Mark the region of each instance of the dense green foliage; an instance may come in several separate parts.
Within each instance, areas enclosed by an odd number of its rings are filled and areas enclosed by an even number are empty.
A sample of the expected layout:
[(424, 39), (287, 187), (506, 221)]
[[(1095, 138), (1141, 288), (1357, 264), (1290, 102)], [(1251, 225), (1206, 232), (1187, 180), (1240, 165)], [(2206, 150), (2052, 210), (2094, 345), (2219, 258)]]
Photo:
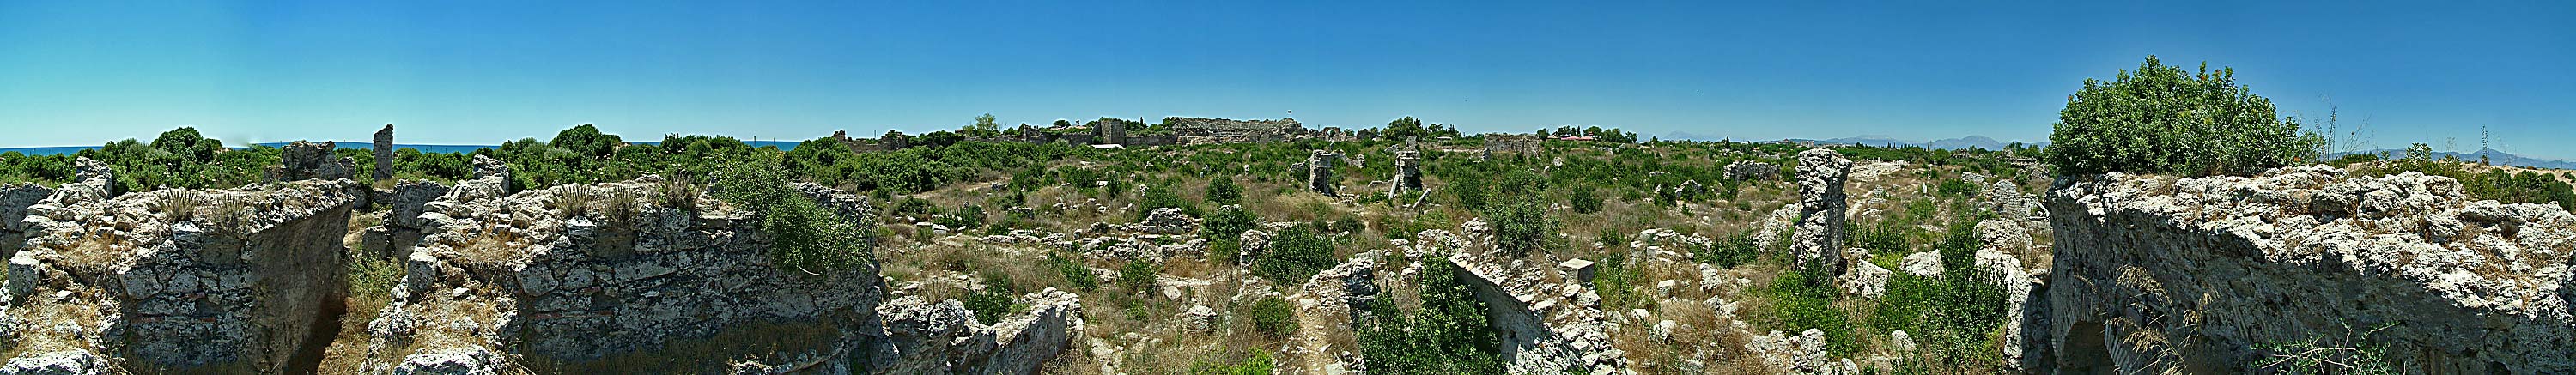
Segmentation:
[(1756, 234), (1748, 230), (1714, 239), (1709, 246), (1694, 251), (1693, 260), (1724, 268), (1732, 268), (1753, 261), (1760, 253), (1758, 243), (1755, 238)]
[(1835, 357), (1846, 357), (1858, 351), (1856, 327), (1846, 314), (1832, 304), (1843, 294), (1835, 285), (1830, 275), (1822, 267), (1799, 267), (1778, 275), (1764, 292), (1771, 298), (1771, 306), (1760, 319), (1772, 322), (1783, 332), (1802, 332), (1809, 329), (1816, 329), (1825, 332), (1828, 352)]
[(974, 314), (976, 321), (987, 325), (997, 323), (1003, 317), (1011, 313), (1013, 309), (1013, 301), (1017, 294), (1017, 288), (1007, 279), (998, 274), (987, 274), (983, 279), (984, 289), (973, 292), (959, 298), (960, 303)]
[(1256, 351), (1250, 356), (1246, 357), (1239, 362), (1230, 364), (1224, 363), (1203, 361), (1195, 363), (1189, 371), (1190, 375), (1268, 375), (1273, 374), (1275, 364), (1272, 356), (1267, 351)]
[(2001, 359), (1992, 349), (1988, 334), (1997, 331), (2015, 315), (2006, 310), (2006, 294), (2001, 276), (1976, 264), (1975, 251), (1985, 245), (1976, 237), (1974, 225), (1980, 217), (1970, 216), (1954, 221), (1934, 247), (1946, 267), (1938, 277), (1926, 278), (1898, 271), (1888, 282), (1886, 292), (1871, 313), (1868, 323), (1878, 331), (1906, 331), (1916, 337), (1922, 351), (1913, 366), (1991, 371), (2000, 369)]
[(2052, 134), (2048, 161), (2064, 174), (2083, 175), (2107, 172), (2188, 174), (2193, 175), (2252, 174), (2266, 169), (2317, 160), (2322, 137), (2300, 133), (2298, 123), (2279, 118), (2271, 101), (2236, 83), (2231, 67), (2210, 72), (2205, 65), (2194, 75), (2178, 67), (2165, 65), (2150, 55), (2137, 71), (2123, 71), (2110, 83), (2087, 78), (2081, 90), (2070, 97)]
[(1421, 306), (1412, 312), (1401, 311), (1391, 298), (1372, 299), (1367, 313), (1354, 317), (1361, 354), (1372, 373), (1397, 374), (1499, 374), (1504, 371), (1499, 354), (1499, 339), (1490, 328), (1486, 305), (1474, 297), (1461, 276), (1464, 270), (1447, 261), (1424, 262), (1418, 283)]
[(1239, 203), (1242, 197), (1241, 189), (1231, 177), (1220, 176), (1210, 179), (1203, 193), (1206, 201), (1213, 204), (1232, 204)]
[(770, 251), (773, 262), (782, 267), (817, 275), (874, 262), (873, 228), (860, 227), (787, 186), (787, 180), (781, 169), (770, 165), (744, 164), (725, 169), (714, 181), (714, 191), (724, 200), (758, 214), (761, 228), (772, 240)]
[(1298, 284), (1320, 271), (1336, 264), (1331, 240), (1322, 236), (1310, 225), (1298, 225), (1283, 230), (1271, 239), (1267, 250), (1258, 254), (1252, 266), (1255, 274), (1273, 282)]
[(1528, 201), (1524, 200), (1505, 204), (1484, 212), (1493, 228), (1495, 247), (1515, 257), (1522, 257), (1533, 251), (1548, 248), (1555, 234), (1556, 221), (1545, 213), (1545, 202)]
[(1150, 293), (1152, 288), (1158, 285), (1160, 271), (1160, 267), (1153, 263), (1138, 260), (1128, 262), (1119, 269), (1115, 282), (1122, 288), (1130, 293)]
[(1065, 278), (1068, 283), (1080, 291), (1088, 292), (1096, 289), (1099, 285), (1098, 276), (1088, 268), (1077, 262), (1057, 254), (1048, 254), (1048, 262)]
[(1296, 317), (1294, 306), (1287, 301), (1277, 296), (1270, 296), (1257, 301), (1251, 308), (1250, 316), (1255, 330), (1264, 334), (1274, 337), (1286, 337), (1295, 332), (1299, 327)]

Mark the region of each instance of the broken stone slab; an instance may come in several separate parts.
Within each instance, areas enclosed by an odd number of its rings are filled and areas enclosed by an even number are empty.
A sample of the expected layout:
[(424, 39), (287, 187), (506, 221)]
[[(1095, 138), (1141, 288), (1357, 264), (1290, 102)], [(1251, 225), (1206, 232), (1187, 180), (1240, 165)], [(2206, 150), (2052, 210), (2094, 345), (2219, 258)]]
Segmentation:
[(1562, 268), (1567, 275), (1572, 275), (1575, 280), (1581, 283), (1590, 283), (1594, 277), (1597, 268), (1595, 262), (1578, 258), (1572, 259), (1559, 263), (1559, 267)]

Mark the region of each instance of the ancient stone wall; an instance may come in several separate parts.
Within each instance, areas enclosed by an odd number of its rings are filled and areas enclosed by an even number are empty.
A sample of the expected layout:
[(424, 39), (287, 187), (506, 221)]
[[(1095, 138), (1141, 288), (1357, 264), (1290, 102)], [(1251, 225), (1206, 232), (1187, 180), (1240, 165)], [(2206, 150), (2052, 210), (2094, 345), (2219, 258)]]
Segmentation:
[(1079, 296), (1050, 288), (1018, 298), (1030, 307), (1028, 311), (1004, 317), (991, 326), (975, 322), (972, 312), (955, 300), (930, 303), (918, 296), (903, 297), (877, 308), (884, 320), (885, 341), (866, 356), (868, 365), (862, 372), (886, 374), (1034, 374), (1040, 366), (1066, 349), (1083, 325)]
[(1242, 120), (1184, 117), (1167, 117), (1163, 123), (1172, 128), (1182, 142), (1192, 144), (1254, 142), (1276, 142), (1306, 136), (1309, 131), (1291, 117), (1274, 120)]
[(98, 372), (285, 372), (296, 355), (324, 343), (312, 342), (321, 322), (333, 319), (347, 288), (343, 243), (349, 211), (362, 201), (362, 190), (353, 181), (330, 180), (265, 185), (233, 190), (170, 189), (101, 200), (55, 200), (29, 209), (27, 247), (10, 258), (6, 314), (0, 314), (0, 334), (6, 334), (17, 356), (9, 360), (9, 374), (44, 366)]
[[(465, 182), (443, 199), (426, 205), (430, 232), (405, 260), (405, 277), (394, 293), (395, 300), (369, 328), (373, 337), (367, 371), (404, 371), (447, 368), (499, 371), (529, 369), (545, 372), (648, 371), (695, 372), (781, 372), (843, 365), (848, 354), (872, 340), (882, 286), (872, 265), (823, 272), (777, 268), (770, 263), (768, 237), (756, 231), (757, 217), (698, 194), (678, 195), (656, 176), (629, 182), (562, 186), (501, 196), (484, 193), (479, 180)], [(835, 211), (868, 207), (847, 194), (811, 196)]]
[(2329, 166), (2280, 168), (2256, 177), (2180, 178), (2113, 174), (2060, 180), (2046, 198), (2055, 247), (2047, 297), (2045, 350), (2057, 371), (2135, 373), (2233, 373), (2273, 354), (2253, 347), (2321, 338), (2326, 346), (2385, 349), (2387, 358), (2405, 373), (2576, 373), (2576, 320), (2569, 307), (2576, 294), (2569, 263), (2576, 246), (2576, 217), (2554, 206), (2472, 201), (2454, 179), (2411, 173), (2380, 177), (2355, 176)]
[(1747, 160), (1736, 160), (1725, 167), (1726, 174), (1729, 179), (1743, 181), (1754, 181), (1773, 180), (1777, 178), (1780, 168), (1772, 164)]
[(266, 176), (268, 182), (280, 182), (318, 179), (322, 180), (354, 178), (355, 166), (351, 160), (334, 156), (332, 151), (336, 149), (335, 142), (327, 141), (319, 143), (311, 143), (303, 141), (296, 141), (281, 147), (282, 168)]
[(376, 259), (393, 260), (405, 259), (432, 224), (421, 216), (426, 212), (428, 203), (446, 195), (452, 188), (443, 184), (425, 181), (406, 181), (395, 185), (391, 190), (379, 192), (370, 197), (381, 197), (385, 216), (379, 225), (370, 227), (362, 234), (363, 246), (359, 255)]
[(0, 185), (0, 259), (13, 255), (21, 245), (24, 239), (23, 226), (19, 223), (25, 216), (27, 209), (54, 193), (54, 189), (35, 184), (21, 183), (15, 184)]

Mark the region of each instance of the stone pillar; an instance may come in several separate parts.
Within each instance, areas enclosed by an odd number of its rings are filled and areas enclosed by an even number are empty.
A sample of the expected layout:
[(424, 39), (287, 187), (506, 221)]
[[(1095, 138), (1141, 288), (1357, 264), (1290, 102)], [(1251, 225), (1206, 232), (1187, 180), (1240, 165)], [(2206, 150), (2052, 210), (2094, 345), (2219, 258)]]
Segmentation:
[(375, 169), (372, 175), (374, 181), (388, 181), (392, 179), (395, 154), (393, 136), (394, 128), (392, 124), (387, 124), (379, 131), (374, 134), (373, 143), (373, 156), (375, 160)]
[(1335, 188), (1338, 182), (1333, 177), (1333, 171), (1341, 156), (1328, 150), (1314, 150), (1305, 164), (1308, 168), (1308, 181), (1309, 189), (1327, 196), (1336, 196)]
[(1388, 196), (1391, 198), (1404, 191), (1418, 191), (1422, 189), (1421, 174), (1419, 169), (1420, 157), (1418, 151), (1396, 151), (1396, 174), (1392, 182)]
[(1853, 163), (1837, 152), (1827, 149), (1812, 149), (1799, 154), (1796, 168), (1800, 195), (1800, 219), (1795, 226), (1790, 251), (1795, 265), (1824, 267), (1830, 275), (1841, 276), (1845, 264), (1842, 254), (1846, 240), (1847, 212), (1845, 184), (1850, 169)]

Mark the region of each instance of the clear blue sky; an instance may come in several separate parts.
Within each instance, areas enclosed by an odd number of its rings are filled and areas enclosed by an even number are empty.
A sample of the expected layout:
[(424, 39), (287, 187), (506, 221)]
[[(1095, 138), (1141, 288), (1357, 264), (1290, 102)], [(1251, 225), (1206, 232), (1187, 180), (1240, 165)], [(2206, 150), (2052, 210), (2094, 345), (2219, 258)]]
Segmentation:
[(2152, 53), (2171, 63), (2233, 66), (2241, 80), (2291, 113), (2322, 115), (2330, 97), (2351, 124), (2366, 119), (2378, 148), (2456, 138), (2461, 149), (2475, 149), (2478, 125), (2491, 125), (2501, 150), (2576, 159), (2576, 107), (2576, 1), (2541, 1), (2495, 4), (2130, 2), (2115, 5), (1791, 2), (1787, 5), (1662, 3), (1090, 2), (615, 2), (527, 5), (520, 2), (288, 3), (175, 2), (143, 5), (0, 1), (0, 146), (92, 145), (188, 125), (231, 142), (366, 138), (378, 124), (396, 123), (403, 143), (491, 144), (590, 122), (640, 141), (674, 131), (802, 140), (845, 128), (859, 134), (951, 128), (989, 111), (1011, 125), (1067, 118), (1192, 116), (1299, 119), (1310, 126), (1375, 126), (1406, 114), (1475, 131), (1523, 131), (1566, 124), (1620, 127), (1654, 136), (1680, 131), (1746, 139), (1883, 135), (1916, 141), (1976, 134), (2008, 140), (2042, 140), (2068, 95), (2087, 77), (2108, 78)]

